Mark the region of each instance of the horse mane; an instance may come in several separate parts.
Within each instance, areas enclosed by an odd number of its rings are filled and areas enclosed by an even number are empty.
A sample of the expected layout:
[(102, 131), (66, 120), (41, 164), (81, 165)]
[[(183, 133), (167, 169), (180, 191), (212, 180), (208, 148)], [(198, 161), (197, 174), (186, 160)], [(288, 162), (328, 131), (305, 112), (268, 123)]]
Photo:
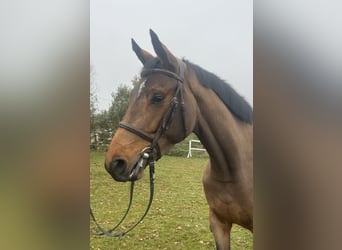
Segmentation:
[(252, 108), (246, 100), (241, 96), (226, 82), (214, 74), (186, 60), (183, 60), (187, 65), (189, 69), (193, 71), (202, 85), (207, 88), (212, 89), (225, 105), (233, 115), (242, 121), (251, 124), (253, 123), (253, 112)]
[[(232, 114), (240, 120), (247, 123), (252, 124), (253, 122), (253, 112), (252, 108), (246, 100), (241, 96), (226, 82), (214, 74), (188, 61), (183, 59), (183, 60), (187, 65), (189, 69), (193, 71), (202, 85), (207, 88), (212, 89)], [(159, 58), (154, 58), (146, 62), (144, 66), (143, 70), (157, 68), (161, 68), (162, 66)]]

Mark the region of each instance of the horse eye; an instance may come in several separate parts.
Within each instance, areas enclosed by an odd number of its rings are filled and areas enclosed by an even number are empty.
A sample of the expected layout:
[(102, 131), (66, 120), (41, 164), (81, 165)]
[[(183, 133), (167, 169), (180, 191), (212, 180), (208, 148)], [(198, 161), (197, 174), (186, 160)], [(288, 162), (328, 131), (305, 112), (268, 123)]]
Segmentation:
[(160, 94), (154, 94), (151, 99), (151, 103), (156, 104), (162, 102), (164, 100), (164, 96)]

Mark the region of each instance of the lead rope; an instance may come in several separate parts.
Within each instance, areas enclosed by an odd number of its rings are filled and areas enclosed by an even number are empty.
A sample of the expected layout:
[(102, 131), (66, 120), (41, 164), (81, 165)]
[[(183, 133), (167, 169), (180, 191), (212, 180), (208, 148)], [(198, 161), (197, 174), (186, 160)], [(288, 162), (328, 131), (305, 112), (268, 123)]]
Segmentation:
[(124, 236), (129, 232), (135, 228), (138, 224), (140, 224), (147, 214), (151, 206), (153, 200), (154, 192), (154, 173), (155, 171), (153, 158), (152, 160), (149, 164), (150, 184), (150, 197), (148, 205), (143, 215), (132, 227), (125, 231), (119, 233), (113, 234), (112, 232), (120, 226), (121, 224), (125, 219), (131, 207), (132, 201), (133, 200), (134, 182), (131, 182), (130, 195), (130, 199), (128, 207), (125, 214), (116, 226), (109, 230), (106, 230), (101, 227), (96, 220), (91, 208), (90, 209), (90, 215), (100, 232), (94, 233), (92, 234), (99, 236), (103, 236), (103, 235), (116, 238), (120, 238)]

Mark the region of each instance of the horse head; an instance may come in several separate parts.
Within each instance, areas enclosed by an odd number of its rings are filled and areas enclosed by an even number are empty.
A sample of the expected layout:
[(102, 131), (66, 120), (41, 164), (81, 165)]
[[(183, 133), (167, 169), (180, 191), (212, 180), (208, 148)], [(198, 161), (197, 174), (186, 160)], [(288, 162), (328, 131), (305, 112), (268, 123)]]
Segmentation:
[(140, 81), (132, 90), (127, 111), (122, 120), (112, 140), (105, 159), (105, 168), (116, 181), (134, 181), (142, 178), (144, 170), (150, 161), (157, 160), (171, 148), (175, 144), (185, 139), (185, 137), (191, 133), (196, 123), (196, 114), (197, 108), (195, 99), (191, 92), (187, 75), (186, 64), (181, 60), (176, 58), (165, 45), (161, 43), (157, 35), (150, 29), (151, 38), (156, 57), (145, 50), (140, 48), (136, 42), (132, 39), (132, 46), (133, 50), (143, 65)]

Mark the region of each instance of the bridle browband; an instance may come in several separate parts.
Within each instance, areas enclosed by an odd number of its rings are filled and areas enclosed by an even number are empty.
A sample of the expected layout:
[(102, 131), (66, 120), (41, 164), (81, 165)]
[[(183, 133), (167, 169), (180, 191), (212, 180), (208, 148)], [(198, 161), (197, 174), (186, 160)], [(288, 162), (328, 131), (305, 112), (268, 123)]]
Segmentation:
[[(180, 103), (183, 131), (183, 139), (185, 139), (187, 135), (187, 130), (185, 118), (183, 86), (184, 82), (184, 63), (179, 59), (177, 59), (179, 71), (179, 75), (168, 70), (158, 68), (142, 70), (141, 75), (143, 78), (153, 74), (162, 74), (178, 81), (175, 93), (168, 108), (163, 117), (160, 125), (153, 137), (142, 130), (135, 127), (125, 122), (120, 122), (118, 127), (128, 131), (151, 143), (150, 146), (142, 150), (140, 158), (138, 162), (131, 172), (133, 173), (139, 171), (135, 168), (141, 168), (145, 165), (149, 165), (150, 183), (150, 197), (148, 205), (143, 215), (137, 223), (136, 223), (126, 231), (115, 234), (111, 233), (118, 228), (125, 219), (131, 207), (133, 195), (135, 179), (131, 181), (130, 196), (128, 207), (124, 215), (117, 225), (111, 229), (105, 230), (100, 226), (96, 220), (91, 208), (90, 209), (90, 214), (100, 232), (94, 234), (97, 235), (105, 235), (111, 237), (122, 237), (136, 227), (144, 218), (147, 214), (151, 206), (154, 194), (154, 161), (161, 159), (161, 151), (158, 142), (160, 138), (169, 127), (172, 121), (172, 117), (176, 109)], [(155, 151), (157, 155), (156, 159), (152, 156)]]

